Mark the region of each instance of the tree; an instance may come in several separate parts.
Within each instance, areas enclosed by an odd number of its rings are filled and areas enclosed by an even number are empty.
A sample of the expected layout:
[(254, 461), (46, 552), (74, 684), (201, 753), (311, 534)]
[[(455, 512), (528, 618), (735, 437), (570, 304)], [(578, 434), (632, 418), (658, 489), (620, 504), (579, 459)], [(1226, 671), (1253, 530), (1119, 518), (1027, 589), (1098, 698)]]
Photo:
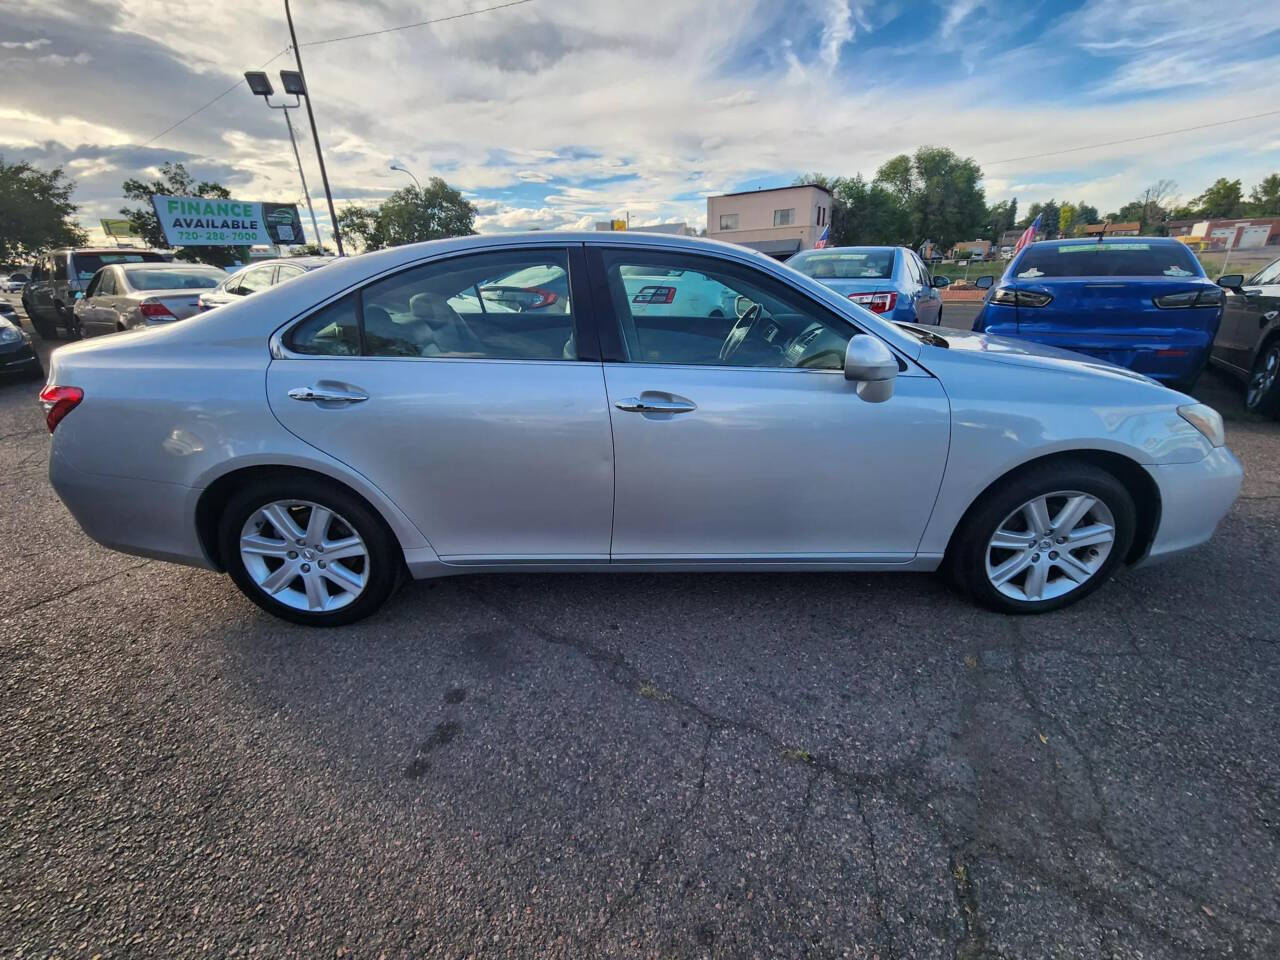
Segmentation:
[(1169, 209), (1176, 201), (1177, 184), (1171, 179), (1160, 179), (1145, 188), (1136, 201), (1140, 206), (1137, 218), (1141, 223), (1143, 232), (1168, 233), (1163, 224), (1169, 217)]
[(1199, 215), (1208, 218), (1227, 218), (1239, 216), (1243, 213), (1242, 192), (1241, 181), (1220, 178), (1191, 203)]
[(1280, 216), (1280, 173), (1273, 173), (1265, 178), (1251, 189), (1249, 205), (1251, 215), (1258, 216)]
[(982, 171), (972, 158), (961, 158), (950, 149), (926, 146), (917, 150), (911, 163), (917, 187), (912, 208), (916, 240), (930, 239), (946, 250), (958, 241), (975, 239), (981, 230), (986, 212), (985, 194), (981, 185)]
[(366, 251), (442, 238), (470, 235), (474, 233), (475, 207), (439, 177), (432, 177), (425, 188), (407, 187), (394, 191), (380, 207), (349, 206), (338, 215), (340, 230), (350, 236)]
[[(165, 163), (160, 168), (161, 178), (148, 183), (137, 179), (127, 179), (123, 185), (123, 193), (126, 199), (143, 202), (143, 207), (121, 208), (120, 213), (131, 221), (134, 228), (149, 245), (156, 248), (169, 248), (151, 202), (154, 195), (189, 196), (217, 199), (230, 199), (230, 193), (222, 185), (207, 181), (196, 182), (181, 163)], [(227, 267), (247, 260), (247, 248), (231, 246), (191, 246), (178, 248), (177, 259)]]
[(309, 243), (309, 244), (291, 247), (288, 256), (292, 257), (315, 256), (329, 256), (333, 255), (333, 250), (315, 243)]
[(29, 260), (40, 251), (52, 247), (82, 245), (88, 238), (71, 219), (78, 209), (70, 198), (74, 190), (74, 182), (66, 179), (60, 166), (44, 173), (25, 162), (6, 164), (0, 155), (0, 264), (15, 264)]
[(1059, 216), (1058, 229), (1061, 236), (1066, 237), (1073, 236), (1076, 211), (1075, 206), (1069, 202), (1064, 202), (1059, 209)]
[(1084, 202), (1077, 202), (1074, 206), (1075, 210), (1074, 221), (1077, 226), (1080, 226), (1099, 223), (1100, 221), (1097, 208)]

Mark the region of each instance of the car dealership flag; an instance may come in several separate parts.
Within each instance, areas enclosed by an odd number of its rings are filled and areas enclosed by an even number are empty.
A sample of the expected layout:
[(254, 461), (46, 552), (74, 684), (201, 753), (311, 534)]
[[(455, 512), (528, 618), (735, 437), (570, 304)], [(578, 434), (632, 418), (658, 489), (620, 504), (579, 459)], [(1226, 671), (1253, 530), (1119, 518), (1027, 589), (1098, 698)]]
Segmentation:
[(826, 248), (829, 242), (829, 225), (825, 228), (823, 233), (814, 244), (814, 249), (822, 249)]
[(1026, 246), (1033, 242), (1036, 234), (1041, 225), (1042, 217), (1042, 213), (1037, 215), (1033, 222), (1020, 237), (1013, 251), (1014, 257)]

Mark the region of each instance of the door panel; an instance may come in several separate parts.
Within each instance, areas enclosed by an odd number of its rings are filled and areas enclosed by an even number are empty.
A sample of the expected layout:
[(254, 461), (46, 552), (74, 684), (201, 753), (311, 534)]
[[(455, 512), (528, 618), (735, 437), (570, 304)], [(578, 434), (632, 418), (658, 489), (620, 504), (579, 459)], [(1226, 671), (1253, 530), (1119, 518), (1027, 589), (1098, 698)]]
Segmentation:
[[(880, 405), (864, 402), (840, 372), (775, 368), (744, 368), (610, 363), (604, 366), (615, 447), (616, 495), (612, 555), (616, 561), (656, 557), (808, 556), (862, 554), (868, 560), (906, 561), (914, 556), (940, 484), (949, 442), (949, 405), (939, 383), (929, 376), (899, 376), (894, 398)], [(646, 396), (686, 400), (696, 409), (673, 413), (619, 410), (617, 404)]]
[(1220, 360), (1242, 371), (1248, 371), (1258, 328), (1258, 320), (1262, 311), (1259, 288), (1253, 287), (1237, 291), (1231, 290), (1225, 291), (1225, 300), (1219, 333), (1214, 342), (1214, 355)]
[[(271, 410), (289, 431), (360, 472), (389, 496), (415, 523), (443, 558), (518, 557), (608, 558), (613, 501), (613, 448), (600, 363), (573, 361), (538, 361), (313, 357), (272, 360), (266, 379)], [(291, 400), (290, 389), (334, 385), (368, 394), (368, 400), (349, 404)]]

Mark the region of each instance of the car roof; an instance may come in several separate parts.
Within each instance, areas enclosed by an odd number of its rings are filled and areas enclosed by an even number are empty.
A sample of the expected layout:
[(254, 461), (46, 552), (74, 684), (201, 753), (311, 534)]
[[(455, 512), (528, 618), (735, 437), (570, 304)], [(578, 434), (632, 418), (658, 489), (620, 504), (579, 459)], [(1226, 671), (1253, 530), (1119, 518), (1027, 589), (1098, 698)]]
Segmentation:
[(138, 268), (150, 270), (181, 269), (188, 269), (192, 267), (202, 267), (217, 270), (222, 269), (212, 265), (198, 262), (180, 261), (148, 262), (133, 261), (103, 265), (104, 268), (113, 266), (127, 269)]
[(1153, 236), (1106, 236), (1100, 238), (1086, 237), (1064, 238), (1042, 241), (1036, 241), (1036, 245), (1046, 245), (1057, 246), (1077, 244), (1098, 244), (1107, 245), (1119, 243), (1130, 243), (1137, 242), (1163, 244), (1173, 244), (1184, 246), (1177, 238)]
[(849, 246), (843, 246), (829, 247), (799, 251), (799, 253), (829, 253), (855, 251), (861, 252), (872, 251), (894, 251), (905, 248), (899, 246), (887, 245), (851, 245)]

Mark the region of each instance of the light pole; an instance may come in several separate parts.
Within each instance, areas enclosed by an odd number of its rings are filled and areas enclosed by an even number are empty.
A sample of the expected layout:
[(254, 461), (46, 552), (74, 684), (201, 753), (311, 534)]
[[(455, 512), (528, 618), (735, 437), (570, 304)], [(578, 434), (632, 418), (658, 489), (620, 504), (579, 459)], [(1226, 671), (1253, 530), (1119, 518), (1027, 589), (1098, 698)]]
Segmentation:
[(311, 99), (307, 91), (304, 72), (289, 3), (289, 0), (284, 0), (284, 6), (296, 63), (298, 69), (296, 74), (282, 71), (281, 78), (286, 92), (306, 98), (307, 112), (316, 148), (318, 161), (331, 219), (331, 227), (339, 256), (345, 256), (340, 230), (325, 166)]
[(275, 92), (265, 72), (252, 71), (245, 73), (245, 79), (253, 93), (262, 97), (269, 108), (282, 110), (284, 114), (308, 209), (313, 226), (317, 246), (323, 249), (323, 243), (305, 177), (289, 113), (290, 109), (295, 109), (300, 105), (299, 97), (295, 95), (295, 104), (272, 104), (269, 98)]
[(397, 163), (392, 163), (389, 168), (390, 170), (402, 172), (408, 175), (413, 181), (420, 194), (422, 191), (422, 187), (415, 175), (404, 166)]

